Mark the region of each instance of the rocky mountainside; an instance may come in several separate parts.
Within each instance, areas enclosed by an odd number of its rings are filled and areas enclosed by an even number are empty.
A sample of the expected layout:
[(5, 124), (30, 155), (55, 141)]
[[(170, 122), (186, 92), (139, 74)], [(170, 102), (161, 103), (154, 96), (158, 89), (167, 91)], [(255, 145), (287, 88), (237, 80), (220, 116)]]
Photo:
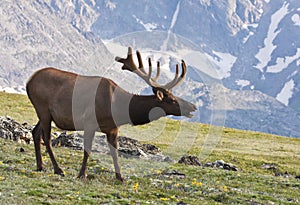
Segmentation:
[[(85, 74), (110, 77), (123, 87), (132, 92), (150, 93), (143, 82), (120, 69), (120, 65), (113, 63), (115, 55), (126, 56), (126, 46), (132, 46), (143, 51), (143, 55), (162, 61), (162, 82), (172, 79), (176, 61), (183, 57), (189, 66), (188, 80), (173, 92), (191, 101), (198, 105), (199, 111), (191, 120), (242, 129), (247, 129), (283, 135), (300, 137), (299, 90), (299, 48), (300, 2), (295, 0), (278, 1), (256, 0), (241, 0), (231, 1), (213, 0), (187, 1), (183, 0), (171, 1), (145, 0), (141, 1), (101, 0), (41, 0), (35, 1), (5, 0), (0, 2), (0, 60), (0, 87), (17, 88), (19, 92), (24, 92), (24, 85), (29, 76), (37, 69), (48, 66), (53, 66)], [(135, 86), (131, 86), (134, 80)]]
[(41, 1), (1, 1), (0, 6), (0, 13), (1, 17), (0, 26), (1, 30), (0, 37), (0, 85), (4, 87), (9, 87), (23, 85), (32, 73), (37, 69), (48, 66), (54, 66), (70, 70), (74, 70), (83, 73), (94, 73), (98, 70), (108, 65), (112, 57), (108, 52), (100, 39), (93, 34), (80, 31), (75, 28), (63, 17), (61, 13), (55, 14), (52, 10), (51, 5)]

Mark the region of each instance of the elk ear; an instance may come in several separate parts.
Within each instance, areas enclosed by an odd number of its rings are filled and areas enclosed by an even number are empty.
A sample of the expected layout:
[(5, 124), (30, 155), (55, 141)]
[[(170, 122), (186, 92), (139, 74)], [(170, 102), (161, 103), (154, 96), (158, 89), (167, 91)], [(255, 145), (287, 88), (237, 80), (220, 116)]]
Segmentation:
[(163, 100), (164, 96), (163, 92), (159, 90), (157, 90), (156, 94), (157, 98), (161, 101)]

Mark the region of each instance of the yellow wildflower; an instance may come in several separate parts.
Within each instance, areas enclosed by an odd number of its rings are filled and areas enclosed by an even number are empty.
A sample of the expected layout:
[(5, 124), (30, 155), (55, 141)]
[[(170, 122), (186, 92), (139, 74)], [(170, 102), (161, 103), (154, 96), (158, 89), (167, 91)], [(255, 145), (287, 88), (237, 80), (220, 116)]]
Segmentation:
[(202, 186), (202, 182), (198, 182), (196, 178), (192, 179), (194, 180), (192, 183), (192, 185), (198, 186)]
[(137, 190), (139, 186), (138, 182), (136, 182), (133, 186), (133, 190), (136, 191), (137, 191)]
[(224, 186), (223, 189), (224, 192), (228, 192), (229, 191), (227, 186)]
[(165, 201), (169, 200), (170, 199), (163, 197), (165, 198), (160, 198), (160, 200)]

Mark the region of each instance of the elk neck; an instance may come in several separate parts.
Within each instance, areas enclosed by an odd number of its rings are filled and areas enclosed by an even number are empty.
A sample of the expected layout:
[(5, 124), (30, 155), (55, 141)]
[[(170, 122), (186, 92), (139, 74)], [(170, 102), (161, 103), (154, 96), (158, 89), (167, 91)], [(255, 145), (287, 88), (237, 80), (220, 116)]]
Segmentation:
[(133, 95), (129, 105), (129, 114), (131, 122), (130, 124), (136, 125), (140, 125), (145, 124), (158, 119), (161, 117), (166, 116), (165, 112), (161, 109), (159, 109), (159, 102), (156, 96), (154, 95), (147, 96)]

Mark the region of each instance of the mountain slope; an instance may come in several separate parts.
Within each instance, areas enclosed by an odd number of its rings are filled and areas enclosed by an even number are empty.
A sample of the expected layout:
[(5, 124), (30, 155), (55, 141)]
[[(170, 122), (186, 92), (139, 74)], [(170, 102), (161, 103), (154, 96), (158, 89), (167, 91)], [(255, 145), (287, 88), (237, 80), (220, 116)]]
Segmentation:
[[(143, 2), (114, 0), (74, 0), (68, 1), (56, 0), (23, 1), (19, 0), (7, 1), (0, 1), (0, 59), (0, 87), (15, 87), (21, 91), (30, 75), (37, 69), (48, 66), (52, 66), (89, 75), (101, 75), (111, 78), (127, 90), (136, 93), (143, 92), (149, 94), (151, 90), (145, 88), (145, 84), (133, 75), (121, 70), (119, 64), (114, 63), (114, 55), (125, 56), (127, 45), (142, 50), (146, 56), (155, 57), (163, 63), (162, 82), (166, 82), (173, 78), (175, 65), (181, 58), (185, 59), (189, 66), (188, 78), (185, 84), (173, 91), (178, 95), (196, 103), (199, 107), (199, 111), (192, 120), (201, 122), (273, 133), (282, 135), (299, 137), (300, 130), (298, 126), (300, 121), (299, 106), (300, 99), (299, 84), (299, 24), (299, 2), (294, 0), (280, 1), (249, 0), (225, 1), (219, 0), (181, 1), (157, 1), (143, 0)], [(119, 44), (116, 48), (110, 49), (110, 44)], [(156, 52), (162, 55), (149, 53), (149, 49)], [(221, 115), (220, 119), (214, 118)]]
[(1, 1), (0, 6), (1, 21), (0, 24), (1, 31), (0, 36), (0, 58), (3, 59), (0, 63), (0, 85), (5, 86), (24, 85), (26, 80), (37, 69), (47, 66), (56, 66), (68, 70), (73, 70), (82, 73), (93, 73), (97, 70), (110, 64), (113, 58), (108, 52), (100, 39), (92, 34), (85, 33), (85, 36), (66, 21), (54, 13), (45, 3), (38, 1)]
[[(231, 76), (224, 81), (228, 87), (236, 89), (252, 89), (259, 90), (275, 98), (286, 105), (298, 111), (299, 111), (299, 106), (297, 106), (299, 99), (299, 85), (300, 75), (298, 71), (300, 63), (300, 43), (299, 39), (300, 27), (299, 21), (300, 1), (271, 1), (269, 4), (269, 9), (265, 11), (255, 32), (248, 40), (245, 45), (232, 68)], [(235, 83), (239, 80), (245, 80), (248, 84), (241, 87)]]

